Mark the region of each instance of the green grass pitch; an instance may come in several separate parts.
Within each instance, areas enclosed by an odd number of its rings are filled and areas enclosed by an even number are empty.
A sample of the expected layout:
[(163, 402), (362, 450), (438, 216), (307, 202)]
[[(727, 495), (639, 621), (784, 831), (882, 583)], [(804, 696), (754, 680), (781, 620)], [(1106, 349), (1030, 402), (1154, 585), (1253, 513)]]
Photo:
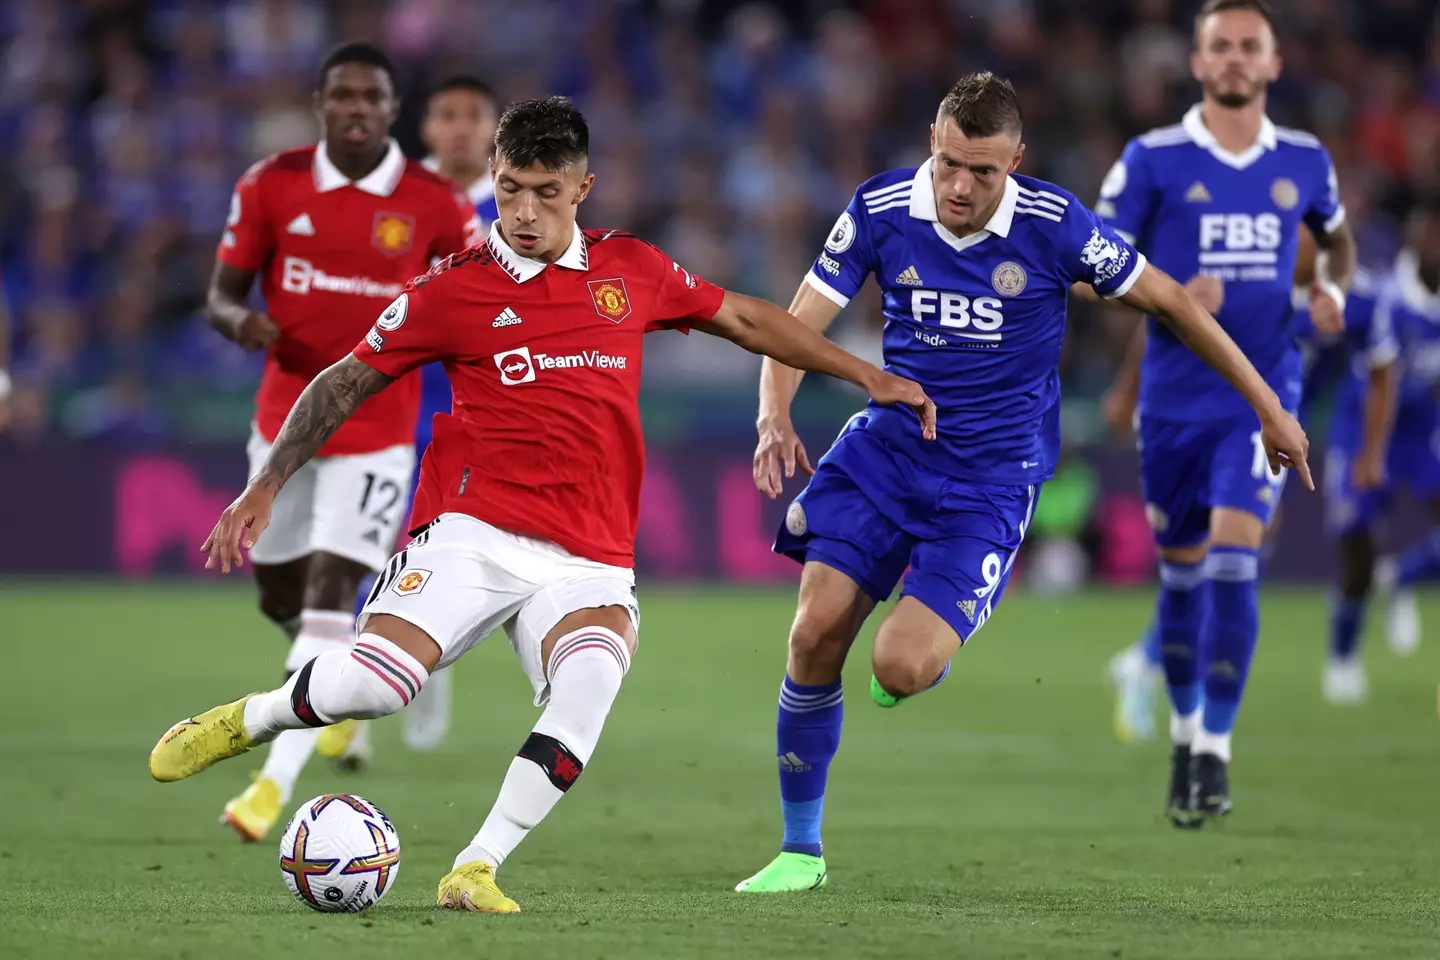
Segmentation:
[[(1111, 737), (1104, 661), (1144, 625), (1149, 595), (1096, 593), (1066, 599), (1011, 595), (941, 688), (889, 712), (868, 702), (868, 638), (858, 642), (847, 676), (849, 715), (826, 809), (830, 889), (792, 898), (743, 898), (729, 890), (773, 854), (779, 835), (772, 725), (792, 597), (790, 593), (646, 589), (642, 648), (587, 775), (502, 870), (503, 887), (526, 908), (520, 917), (461, 916), (432, 909), (436, 882), (488, 811), (504, 769), (537, 715), (507, 644), (496, 637), (457, 666), (457, 726), (442, 751), (421, 756), (402, 750), (396, 717), (379, 724), (376, 764), (348, 778), (317, 761), (302, 778), (297, 797), (347, 789), (379, 802), (397, 822), (405, 856), (396, 887), (376, 909), (360, 916), (321, 916), (304, 909), (283, 889), (273, 842), (244, 847), (215, 820), (255, 763), (246, 757), (174, 786), (149, 781), (146, 751), (171, 721), (277, 679), (283, 647), (244, 589), (207, 586), (20, 586), (0, 591), (6, 691), (0, 705), (0, 957), (17, 958), (523, 957), (527, 960), (643, 957), (1283, 958), (1440, 956), (1440, 729), (1435, 710), (1440, 643), (1405, 661), (1371, 643), (1371, 703), (1358, 709), (1327, 708), (1318, 695), (1326, 609), (1320, 592), (1267, 592), (1263, 637), (1231, 767), (1237, 810), (1220, 829), (1177, 833), (1159, 815), (1168, 760), (1164, 746), (1121, 746)], [(1440, 623), (1440, 602), (1426, 601), (1429, 623)]]

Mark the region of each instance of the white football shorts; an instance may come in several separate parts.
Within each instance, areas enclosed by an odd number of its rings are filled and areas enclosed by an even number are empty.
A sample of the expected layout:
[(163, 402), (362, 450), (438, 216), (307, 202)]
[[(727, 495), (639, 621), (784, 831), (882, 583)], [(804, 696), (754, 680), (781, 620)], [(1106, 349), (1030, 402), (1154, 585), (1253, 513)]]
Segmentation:
[(358, 620), (357, 633), (362, 632), (371, 614), (390, 614), (421, 628), (441, 646), (439, 667), (448, 666), (502, 625), (534, 690), (536, 706), (548, 701), (549, 685), (540, 654), (544, 638), (565, 616), (579, 609), (613, 605), (626, 607), (638, 634), (639, 615), (633, 570), (578, 557), (554, 543), (514, 534), (464, 514), (446, 513), (420, 532), (407, 547), (393, 557), (374, 585)]
[[(401, 525), (406, 521), (410, 503), (410, 488), (415, 461), (414, 445), (400, 445), (368, 453), (316, 458), (303, 465), (281, 489), (274, 502), (270, 523), (250, 552), (251, 561), (258, 564), (283, 564), (315, 552), (326, 552), (347, 558), (374, 570), (382, 569), (392, 554)], [(253, 426), (247, 449), (251, 478), (259, 471), (271, 445)]]

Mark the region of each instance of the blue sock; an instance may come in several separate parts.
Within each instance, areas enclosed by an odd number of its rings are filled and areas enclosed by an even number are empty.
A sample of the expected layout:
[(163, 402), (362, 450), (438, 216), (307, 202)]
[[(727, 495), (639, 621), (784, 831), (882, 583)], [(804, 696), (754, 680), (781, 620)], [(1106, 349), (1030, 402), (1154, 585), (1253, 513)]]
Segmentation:
[(1187, 716), (1199, 708), (1202, 689), (1200, 679), (1200, 642), (1207, 608), (1208, 586), (1203, 564), (1178, 564), (1162, 562), (1160, 570), (1161, 586), (1157, 602), (1156, 624), (1162, 664), (1174, 713)]
[(1162, 655), (1162, 648), (1157, 619), (1152, 618), (1145, 631), (1139, 643), (1147, 663), (1158, 671), (1163, 666)]
[(1440, 578), (1440, 530), (1432, 530), (1431, 535), (1402, 555), (1398, 563), (1397, 583), (1401, 586), (1411, 586), (1422, 581)]
[(821, 831), (824, 796), (829, 767), (838, 749), (843, 718), (843, 693), (839, 679), (831, 684), (811, 686), (796, 684), (787, 675), (781, 685), (777, 721), (777, 748), (784, 833), (781, 851), (822, 856)]
[(1344, 596), (1337, 591), (1331, 600), (1330, 656), (1337, 660), (1349, 660), (1353, 658), (1357, 647), (1364, 618), (1366, 599), (1352, 599)]
[(1202, 728), (1210, 734), (1229, 734), (1233, 729), (1258, 637), (1258, 558), (1255, 550), (1243, 547), (1219, 546), (1212, 548), (1208, 562), (1211, 596), (1211, 615), (1205, 652), (1204, 709)]

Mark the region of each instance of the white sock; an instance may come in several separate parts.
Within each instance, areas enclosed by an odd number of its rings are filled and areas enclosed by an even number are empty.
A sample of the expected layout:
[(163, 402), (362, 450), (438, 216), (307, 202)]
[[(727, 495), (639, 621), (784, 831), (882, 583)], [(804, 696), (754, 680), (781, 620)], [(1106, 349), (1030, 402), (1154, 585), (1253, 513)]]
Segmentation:
[[(298, 619), (299, 629), (294, 638), (285, 666), (287, 673), (292, 674), (317, 657), (331, 651), (348, 651), (353, 641), (354, 618), (352, 614), (338, 611), (304, 610)], [(319, 728), (308, 728), (283, 731), (272, 743), (260, 775), (273, 781), (279, 786), (283, 799), (288, 802), (295, 783), (314, 750), (319, 734)]]
[(271, 739), (282, 730), (324, 726), (349, 718), (368, 719), (396, 713), (415, 698), (429, 675), (422, 665), (394, 643), (368, 632), (359, 638), (352, 649), (327, 651), (307, 663), (280, 688), (252, 698), (246, 705), (243, 718), (247, 734), (255, 743)]
[(1170, 732), (1172, 743), (1176, 745), (1190, 745), (1195, 740), (1200, 724), (1201, 710), (1197, 709), (1189, 715), (1180, 715), (1172, 710), (1170, 724)]
[(564, 636), (553, 647), (550, 660), (550, 699), (544, 713), (508, 770), (496, 802), (473, 841), (455, 858), (454, 867), (479, 860), (498, 868), (521, 841), (549, 812), (573, 783), (591, 757), (629, 665), (629, 654), (624, 640), (617, 633), (601, 627), (588, 627)]
[(1193, 740), (1192, 753), (1213, 755), (1225, 763), (1229, 763), (1231, 759), (1231, 733), (1213, 733), (1205, 730), (1202, 725), (1196, 732)]

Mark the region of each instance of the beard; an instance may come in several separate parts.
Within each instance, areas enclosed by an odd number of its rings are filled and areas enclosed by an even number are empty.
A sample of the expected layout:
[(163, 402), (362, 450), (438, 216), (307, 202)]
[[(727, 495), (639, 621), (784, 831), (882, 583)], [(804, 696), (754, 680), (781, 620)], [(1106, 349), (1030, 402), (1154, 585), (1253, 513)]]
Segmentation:
[(1220, 105), (1228, 109), (1239, 109), (1247, 106), (1255, 100), (1264, 90), (1266, 85), (1262, 82), (1250, 85), (1242, 85), (1240, 89), (1221, 89), (1218, 83), (1207, 84), (1205, 92)]

